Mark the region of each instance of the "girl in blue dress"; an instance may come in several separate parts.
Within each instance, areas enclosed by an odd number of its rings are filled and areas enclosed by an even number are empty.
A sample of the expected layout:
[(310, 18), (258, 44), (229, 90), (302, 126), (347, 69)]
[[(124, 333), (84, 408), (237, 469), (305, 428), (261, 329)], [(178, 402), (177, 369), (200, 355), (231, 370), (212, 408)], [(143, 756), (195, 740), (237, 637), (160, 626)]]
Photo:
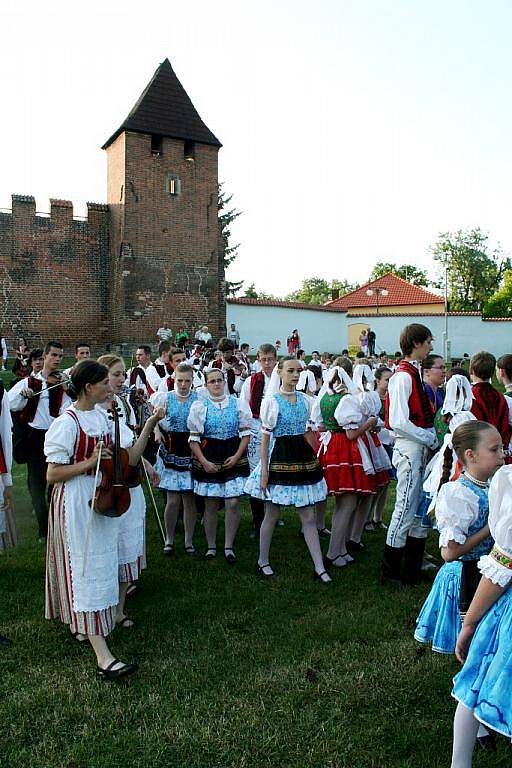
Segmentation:
[(205, 371), (206, 397), (200, 397), (192, 404), (188, 420), (189, 438), (193, 458), (192, 475), (195, 494), (204, 498), (204, 526), (208, 547), (205, 557), (209, 559), (216, 557), (216, 539), (218, 510), (222, 499), (225, 507), (225, 533), (224, 556), (229, 565), (235, 564), (237, 559), (233, 550), (234, 541), (240, 522), (239, 498), (244, 492), (244, 485), (249, 473), (247, 451), (251, 430), (252, 414), (247, 404), (233, 395), (225, 392), (225, 373), (220, 369), (215, 367)]
[[(295, 506), (300, 514), (303, 535), (314, 564), (314, 573), (324, 584), (332, 581), (324, 567), (316, 521), (315, 504), (326, 499), (327, 489), (322, 470), (314, 449), (315, 434), (307, 429), (314, 401), (295, 389), (302, 369), (299, 361), (292, 357), (285, 357), (279, 362), (261, 408), (262, 433), (261, 452), (261, 461), (251, 474), (245, 486), (245, 492), (265, 501), (265, 516), (260, 529), (260, 548), (258, 562), (258, 573), (265, 577), (273, 576), (274, 572), (269, 563), (269, 554), (273, 531), (279, 516), (280, 506)], [(275, 382), (280, 379), (280, 384), (276, 392)]]
[(193, 538), (197, 515), (191, 471), (192, 467), (192, 459), (189, 441), (188, 419), (192, 403), (197, 400), (197, 393), (192, 390), (193, 376), (194, 372), (192, 366), (181, 362), (174, 371), (174, 390), (165, 392), (157, 392), (150, 399), (151, 405), (166, 407), (166, 417), (159, 422), (160, 441), (155, 468), (160, 477), (159, 489), (166, 491), (167, 497), (165, 512), (166, 542), (163, 549), (164, 555), (172, 555), (174, 548), (174, 539), (176, 526), (180, 509), (183, 503), (183, 517), (185, 548), (187, 554), (195, 554)]
[(458, 702), (454, 720), (454, 736), (451, 768), (471, 768), (472, 756), (480, 722), (512, 740), (512, 591), (510, 587), (512, 583), (512, 466), (501, 467), (492, 480), (489, 495), (489, 528), (495, 543), (490, 553), (481, 558), (478, 565), (482, 578), (464, 620), (463, 626), (457, 641), (456, 656), (464, 665), (460, 673), (455, 677), (452, 694)]
[(452, 447), (446, 449), (443, 473), (435, 507), (436, 522), (440, 532), (439, 541), (442, 556), (445, 562), (436, 577), (429, 595), (418, 617), (415, 638), (421, 642), (432, 642), (432, 649), (441, 653), (453, 653), (461, 623), (478, 585), (479, 575), (477, 564), (479, 558), (490, 551), (492, 544), (487, 523), (488, 511), (488, 480), (503, 462), (503, 455), (499, 435), (493, 426), (485, 422), (471, 420), (463, 423), (455, 429), (452, 439), (453, 450), (463, 466), (463, 473), (454, 481), (448, 482), (452, 469)]

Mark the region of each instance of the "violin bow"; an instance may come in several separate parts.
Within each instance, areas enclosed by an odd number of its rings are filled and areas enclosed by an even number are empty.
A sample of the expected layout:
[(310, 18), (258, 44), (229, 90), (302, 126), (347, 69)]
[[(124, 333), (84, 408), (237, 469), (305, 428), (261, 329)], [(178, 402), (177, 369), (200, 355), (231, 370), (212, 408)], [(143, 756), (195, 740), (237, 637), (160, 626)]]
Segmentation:
[(99, 473), (101, 462), (101, 457), (103, 445), (103, 440), (100, 440), (98, 444), (99, 448), (92, 496), (86, 533), (86, 538), (84, 548), (82, 573), (82, 577), (84, 577), (85, 573), (89, 547), (90, 534), (94, 511), (95, 500), (98, 482)]
[(71, 378), (67, 377), (57, 383), (43, 389), (39, 392), (37, 392), (33, 393), (32, 397), (38, 396), (42, 394), (43, 392), (47, 392), (54, 388), (67, 384), (71, 383)]
[(158, 509), (151, 484), (149, 478), (146, 467), (143, 460), (141, 461), (143, 468), (143, 470), (147, 486), (152, 503), (158, 525), (159, 531), (162, 539), (162, 543), (166, 543), (166, 538), (165, 534), (160, 518), (159, 514)]

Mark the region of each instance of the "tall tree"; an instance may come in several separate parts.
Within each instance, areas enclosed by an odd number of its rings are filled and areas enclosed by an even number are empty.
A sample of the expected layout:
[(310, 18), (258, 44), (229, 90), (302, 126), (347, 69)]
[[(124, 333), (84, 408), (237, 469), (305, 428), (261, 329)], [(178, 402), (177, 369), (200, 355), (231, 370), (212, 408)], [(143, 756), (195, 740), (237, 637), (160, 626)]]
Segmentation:
[(302, 281), (300, 288), (285, 296), (285, 300), (290, 301), (312, 304), (323, 304), (332, 299), (333, 291), (338, 291), (340, 296), (358, 287), (358, 284), (352, 284), (345, 280), (334, 279), (330, 282), (321, 278), (307, 278)]
[[(490, 237), (479, 228), (467, 230), (459, 230), (454, 233), (441, 233), (436, 243), (430, 249), (434, 258), (447, 268), (449, 295), (449, 305), (452, 310), (480, 311), (491, 296), (501, 288), (505, 272), (512, 267), (510, 259), (505, 256), (500, 246), (490, 249), (488, 241)], [(440, 275), (438, 287), (444, 286), (444, 276)]]
[(482, 313), (484, 317), (512, 317), (512, 270), (507, 270), (504, 274), (502, 287), (491, 296), (484, 306)]
[[(220, 232), (223, 243), (223, 258), (224, 270), (226, 270), (237, 257), (240, 243), (234, 244), (231, 243), (231, 231), (230, 226), (242, 213), (235, 208), (229, 208), (233, 195), (226, 196), (226, 194), (223, 190), (223, 184), (218, 184), (218, 219)], [(225, 280), (226, 295), (234, 296), (241, 288), (244, 280), (235, 282)]]
[(371, 281), (383, 276), (391, 272), (411, 283), (420, 286), (427, 287), (429, 283), (426, 270), (421, 269), (413, 265), (407, 264), (398, 265), (390, 262), (377, 262), (373, 268), (369, 280)]

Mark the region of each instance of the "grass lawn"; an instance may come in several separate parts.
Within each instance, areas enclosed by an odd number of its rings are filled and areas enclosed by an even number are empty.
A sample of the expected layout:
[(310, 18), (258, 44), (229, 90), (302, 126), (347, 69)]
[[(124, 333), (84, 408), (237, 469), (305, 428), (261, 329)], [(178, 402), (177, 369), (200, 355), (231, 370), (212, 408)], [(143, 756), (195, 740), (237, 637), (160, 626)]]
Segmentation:
[[(219, 557), (213, 564), (184, 555), (182, 532), (177, 537), (177, 554), (168, 560), (162, 557), (154, 517), (148, 517), (149, 568), (143, 576), (141, 592), (129, 602), (129, 614), (140, 623), (136, 630), (116, 630), (111, 640), (113, 649), (124, 660), (137, 659), (140, 672), (120, 684), (106, 684), (95, 679), (93, 653), (78, 646), (63, 625), (46, 622), (43, 616), (44, 548), (36, 542), (36, 529), (25, 487), (25, 468), (15, 467), (15, 484), (19, 547), (0, 558), (0, 630), (15, 640), (11, 649), (0, 649), (0, 765), (42, 767), (179, 766), (232, 768), (283, 766), (320, 768), (404, 766), (431, 768), (449, 765), (454, 704), (449, 694), (456, 661), (419, 648), (412, 638), (411, 627), (428, 587), (397, 591), (380, 588), (377, 580), (379, 559), (385, 536), (380, 532), (367, 536), (368, 551), (354, 564), (336, 572), (334, 582), (326, 587), (313, 580), (311, 565), (298, 530), (296, 514), (285, 512), (286, 527), (276, 529), (272, 561), (280, 576), (266, 583), (255, 576), (256, 544), (249, 539), (250, 525), (247, 501), (237, 543), (238, 565), (232, 569)], [(474, 764), (482, 768), (503, 764), (509, 745), (500, 738), (497, 757), (479, 753)], [(201, 528), (195, 536), (202, 552), (205, 545)]]

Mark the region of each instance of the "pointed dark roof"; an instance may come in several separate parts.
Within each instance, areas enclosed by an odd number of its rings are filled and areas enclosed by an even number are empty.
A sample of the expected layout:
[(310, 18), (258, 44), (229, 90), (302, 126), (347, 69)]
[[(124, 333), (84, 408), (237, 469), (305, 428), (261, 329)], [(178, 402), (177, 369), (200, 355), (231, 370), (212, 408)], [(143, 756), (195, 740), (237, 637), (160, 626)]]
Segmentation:
[(203, 122), (173, 70), (169, 60), (165, 59), (158, 67), (151, 80), (122, 124), (101, 148), (106, 149), (124, 130), (190, 140), (219, 147), (223, 145), (219, 141)]

